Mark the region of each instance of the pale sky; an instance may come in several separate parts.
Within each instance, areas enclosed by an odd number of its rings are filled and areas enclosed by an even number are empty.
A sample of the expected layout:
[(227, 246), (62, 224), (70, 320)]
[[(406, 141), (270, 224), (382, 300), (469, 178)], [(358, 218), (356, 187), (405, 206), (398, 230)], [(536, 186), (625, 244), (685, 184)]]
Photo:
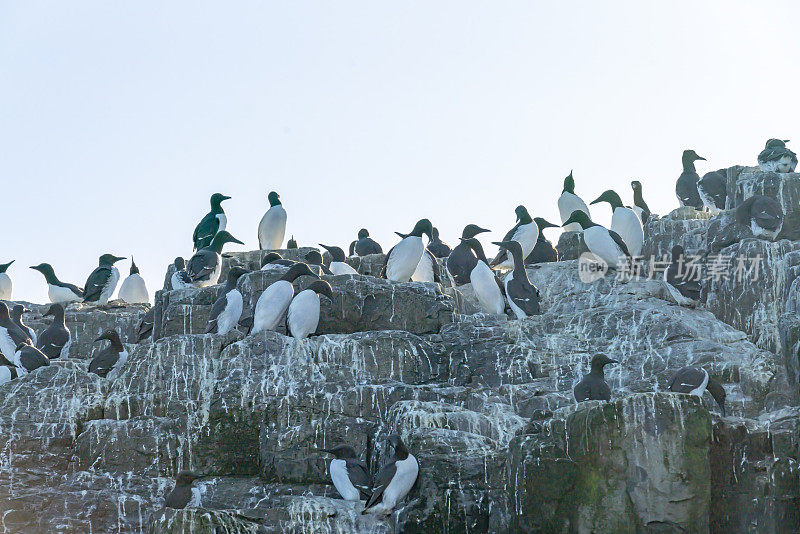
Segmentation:
[[(248, 246), (230, 246), (229, 251), (257, 249), (257, 224), (267, 207), (267, 192), (278, 190), (288, 213), (288, 229), (302, 245), (337, 244), (345, 248), (363, 226), (388, 250), (397, 240), (392, 231), (408, 232), (418, 218), (429, 217), (452, 246), (467, 222), (494, 230), (482, 239), (487, 250), (514, 224), (514, 207), (523, 203), (531, 213), (559, 223), (556, 204), (564, 176), (574, 169), (576, 192), (588, 202), (610, 187), (631, 203), (630, 179), (642, 180), (646, 202), (661, 215), (678, 206), (674, 193), (682, 149), (692, 148), (709, 160), (698, 164), (699, 173), (736, 164), (753, 164), (768, 137), (790, 139), (789, 147), (800, 153), (798, 2), (721, 1), (539, 2), (418, 1), (406, 2), (109, 2), (5, 0), (0, 1), (0, 175), (3, 221), (0, 262), (11, 261), (16, 299), (47, 302), (44, 277), (27, 267), (47, 260), (62, 280), (82, 285), (103, 252), (135, 257), (152, 294), (161, 287), (166, 266), (178, 255), (191, 256), (191, 235), (215, 191), (234, 197), (224, 203), (231, 232)], [(595, 221), (608, 225), (611, 210), (606, 205), (592, 210)], [(128, 260), (118, 265), (127, 276)], [(545, 232), (555, 242), (558, 230)]]

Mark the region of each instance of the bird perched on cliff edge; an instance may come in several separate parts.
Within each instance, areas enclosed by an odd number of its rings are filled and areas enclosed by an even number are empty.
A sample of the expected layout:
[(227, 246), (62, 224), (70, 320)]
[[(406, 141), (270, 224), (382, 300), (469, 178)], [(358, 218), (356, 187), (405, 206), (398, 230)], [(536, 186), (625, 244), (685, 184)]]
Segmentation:
[(28, 313), (31, 311), (20, 304), (15, 304), (10, 311), (11, 320), (24, 331), (32, 341), (32, 345), (36, 346), (37, 340), (37, 336), (35, 331), (24, 323), (23, 317), (23, 313)]
[(48, 296), (51, 303), (64, 303), (65, 305), (71, 302), (79, 302), (83, 300), (83, 296), (84, 290), (75, 285), (60, 281), (56, 275), (52, 266), (47, 263), (41, 263), (30, 268), (39, 272), (44, 276), (48, 287)]
[(145, 281), (139, 273), (139, 270), (132, 257), (131, 265), (129, 275), (121, 284), (119, 292), (119, 298), (126, 302), (131, 304), (140, 303), (149, 303), (149, 295)]
[(237, 284), (240, 277), (248, 273), (249, 271), (239, 266), (235, 266), (230, 269), (226, 283), (221, 292), (220, 296), (213, 305), (210, 313), (206, 333), (214, 333), (225, 334), (237, 326), (243, 310), (243, 298), (241, 293), (237, 288)]
[(702, 398), (704, 391), (708, 390), (720, 408), (724, 418), (726, 414), (725, 404), (726, 396), (724, 388), (719, 382), (709, 376), (708, 372), (704, 369), (697, 367), (688, 366), (680, 369), (673, 375), (668, 387), (669, 391), (693, 395)]
[[(503, 239), (504, 242), (515, 241), (520, 244), (523, 261), (532, 251), (538, 239), (539, 231), (537, 223), (533, 220), (525, 207), (521, 205), (515, 209), (516, 218), (516, 224), (507, 233)], [(499, 269), (514, 269), (514, 260), (506, 248), (502, 248), (491, 262), (489, 266)]]
[(12, 300), (13, 284), (12, 280), (8, 274), (7, 271), (10, 265), (14, 263), (15, 260), (4, 264), (0, 264), (0, 300), (4, 300), (8, 301)]
[(630, 255), (635, 258), (639, 256), (641, 252), (644, 240), (644, 235), (642, 223), (639, 217), (633, 209), (623, 206), (621, 199), (615, 191), (611, 190), (607, 190), (599, 197), (590, 204), (606, 202), (612, 207), (612, 217), (610, 230), (616, 232), (624, 241)]
[(182, 509), (188, 506), (194, 508), (201, 506), (201, 497), (199, 489), (192, 487), (194, 481), (203, 477), (193, 472), (184, 470), (178, 473), (173, 490), (165, 496), (165, 507), (176, 509)]
[(344, 500), (353, 501), (359, 501), (370, 497), (373, 483), (373, 479), (367, 467), (358, 457), (354, 449), (347, 445), (340, 445), (321, 451), (335, 456), (329, 466), (329, 472), (332, 481), (337, 490)]
[(588, 215), (590, 214), (589, 208), (583, 200), (574, 193), (575, 184), (572, 171), (564, 180), (562, 193), (557, 202), (563, 227), (565, 232), (581, 231), (580, 225), (574, 223), (566, 224), (574, 211), (582, 211)]
[(596, 354), (591, 361), (591, 368), (590, 373), (584, 375), (582, 379), (573, 389), (574, 395), (577, 402), (581, 402), (589, 400), (603, 400), (608, 401), (611, 397), (611, 390), (605, 380), (604, 373), (604, 369), (605, 365), (617, 363), (617, 361), (609, 358), (603, 354)]
[(43, 316), (52, 316), (54, 321), (42, 332), (36, 344), (37, 348), (43, 352), (50, 359), (67, 358), (69, 355), (69, 351), (71, 343), (71, 333), (66, 326), (65, 319), (65, 313), (63, 305), (59, 303), (52, 304)]
[(94, 373), (109, 380), (113, 380), (119, 376), (121, 370), (128, 358), (128, 353), (121, 341), (120, 337), (116, 330), (112, 329), (108, 329), (101, 334), (95, 341), (107, 340), (110, 342), (108, 346), (100, 351), (95, 358), (93, 358), (89, 365), (89, 372)]
[(466, 284), (471, 282), (470, 277), (473, 270), (478, 261), (473, 249), (470, 245), (469, 240), (482, 233), (491, 231), (474, 224), (468, 224), (463, 229), (459, 244), (455, 246), (448, 257), (446, 264), (447, 270), (457, 286)]
[(419, 470), (419, 465), (414, 455), (409, 452), (399, 435), (393, 434), (388, 439), (390, 445), (394, 451), (388, 462), (380, 469), (375, 478), (375, 485), (371, 495), (366, 504), (362, 514), (372, 513), (382, 515), (390, 514), (399, 501), (405, 497), (413, 486), (417, 478)]
[(197, 251), (190, 259), (187, 265), (187, 273), (195, 287), (204, 287), (215, 285), (218, 281), (221, 272), (222, 262), (222, 251), (224, 244), (231, 243), (245, 244), (232, 236), (228, 231), (223, 230), (217, 233), (212, 240), (210, 245)]
[(262, 250), (269, 250), (280, 249), (285, 235), (287, 216), (286, 211), (282, 205), (280, 198), (277, 192), (271, 191), (268, 196), (270, 207), (260, 221), (258, 229), (258, 234), (259, 248)]
[(84, 302), (96, 302), (102, 305), (106, 305), (112, 296), (120, 278), (119, 270), (113, 265), (117, 262), (127, 258), (123, 257), (118, 257), (112, 254), (103, 254), (99, 259), (98, 266), (89, 276), (86, 282), (84, 290)]
[(408, 282), (416, 270), (425, 251), (425, 246), (422, 239), (424, 233), (431, 240), (432, 232), (432, 225), (428, 219), (420, 219), (409, 234), (403, 234), (396, 232), (403, 239), (387, 253), (381, 273), (381, 277), (398, 282)]
[(206, 247), (210, 245), (213, 238), (218, 232), (226, 229), (227, 223), (227, 218), (221, 205), (223, 201), (232, 198), (219, 193), (214, 193), (210, 199), (211, 211), (203, 217), (196, 227), (193, 234), (193, 242), (195, 251)]
[(703, 209), (704, 205), (699, 195), (697, 188), (697, 184), (700, 178), (695, 168), (695, 161), (706, 159), (696, 154), (695, 150), (685, 150), (682, 155), (682, 161), (683, 171), (676, 183), (676, 195), (681, 206), (688, 206), (699, 210)]

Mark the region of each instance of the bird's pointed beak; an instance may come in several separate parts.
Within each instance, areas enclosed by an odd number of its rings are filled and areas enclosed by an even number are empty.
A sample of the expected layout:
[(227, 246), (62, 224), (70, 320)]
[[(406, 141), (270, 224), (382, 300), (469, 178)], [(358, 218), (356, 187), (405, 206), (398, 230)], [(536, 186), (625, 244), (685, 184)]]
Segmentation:
[(614, 364), (619, 363), (617, 360), (611, 359), (606, 363), (610, 364)]
[(101, 336), (94, 340), (94, 342), (98, 342), (102, 340), (106, 340), (108, 338), (104, 335), (101, 335)]
[(483, 228), (479, 228), (478, 231), (478, 233), (482, 233), (491, 232), (491, 230)]
[(698, 156), (697, 159), (700, 160), (706, 161), (706, 158)]
[(231, 241), (231, 242), (239, 244), (244, 245), (244, 242), (243, 242), (236, 238), (232, 238)]

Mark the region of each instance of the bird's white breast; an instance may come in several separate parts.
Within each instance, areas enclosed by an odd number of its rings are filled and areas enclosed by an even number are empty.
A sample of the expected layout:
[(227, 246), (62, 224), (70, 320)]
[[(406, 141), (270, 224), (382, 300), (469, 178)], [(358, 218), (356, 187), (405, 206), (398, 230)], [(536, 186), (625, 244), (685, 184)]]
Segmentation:
[(353, 267), (346, 263), (342, 262), (335, 261), (330, 263), (330, 268), (331, 272), (335, 275), (352, 274), (359, 274)]
[(278, 326), (280, 321), (286, 312), (291, 302), (294, 291), (291, 283), (285, 280), (278, 280), (266, 288), (259, 297), (255, 307), (254, 316), (253, 334), (265, 330), (273, 330)]
[(0, 384), (3, 384), (8, 382), (12, 380), (11, 370), (8, 367), (4, 366), (0, 366)]
[(410, 280), (420, 262), (424, 251), (424, 245), (421, 237), (413, 236), (409, 236), (400, 241), (392, 250), (387, 261), (386, 272), (387, 279), (400, 282), (406, 282)]
[(243, 308), (243, 298), (238, 289), (233, 289), (226, 294), (226, 305), (224, 309), (217, 318), (217, 331), (221, 334), (225, 334), (236, 327), (241, 316)]
[(750, 226), (754, 236), (759, 237), (764, 237), (773, 241), (781, 231), (783, 222), (774, 230), (770, 230), (763, 228), (757, 224), (756, 220), (751, 218)]
[(227, 218), (225, 214), (221, 213), (216, 215), (219, 225), (217, 232), (222, 232), (220, 231), (226, 230), (227, 224)]
[(414, 484), (418, 475), (418, 463), (415, 457), (411, 453), (406, 459), (395, 463), (396, 469), (395, 475), (389, 485), (384, 491), (382, 503), (389, 509), (393, 508), (399, 500), (406, 496)]
[(702, 370), (704, 374), (704, 378), (701, 384), (690, 392), (691, 395), (694, 395), (702, 398), (704, 392), (708, 383), (709, 379), (708, 373), (704, 368)]
[(112, 369), (108, 374), (107, 377), (108, 380), (113, 380), (117, 378), (121, 372), (122, 367), (124, 366), (128, 358), (128, 354), (127, 350), (123, 350), (119, 355), (118, 360), (113, 364)]
[(4, 327), (0, 327), (0, 352), (5, 355), (8, 360), (11, 362), (16, 352), (16, 346), (8, 332), (8, 330)]
[(411, 278), (412, 281), (429, 282), (434, 282), (435, 280), (433, 260), (431, 256), (423, 251), (423, 253)]
[(68, 288), (54, 285), (48, 284), (48, 296), (52, 304), (53, 303), (63, 303), (76, 302), (82, 300), (82, 297), (76, 295), (73, 291)]
[(260, 248), (263, 250), (280, 249), (284, 238), (287, 218), (286, 212), (282, 205), (277, 205), (269, 208), (269, 209), (262, 218), (259, 225), (258, 233)]
[(101, 292), (98, 302), (103, 305), (107, 304), (113, 294), (119, 280), (120, 276), (119, 270), (115, 267), (111, 267), (111, 270), (109, 278), (106, 283)]
[(4, 300), (8, 301), (12, 300), (12, 296), (13, 284), (11, 279), (9, 275), (5, 272), (0, 274), (0, 300)]
[[(588, 215), (590, 214), (589, 209), (583, 200), (576, 195), (565, 191), (561, 195), (557, 201), (562, 224), (567, 221), (574, 211), (582, 210)], [(581, 231), (581, 226), (577, 223), (571, 223), (564, 228), (564, 231)]]
[(302, 291), (294, 298), (289, 306), (288, 313), (288, 322), (289, 328), (293, 337), (301, 339), (305, 338), (316, 331), (319, 322), (320, 306), (320, 301), (318, 295), (312, 290), (307, 289)]
[(483, 311), (494, 314), (503, 314), (505, 305), (501, 291), (496, 282), (494, 274), (488, 266), (482, 261), (478, 261), (477, 265), (473, 269), (470, 276), (472, 287)]
[(125, 279), (120, 287), (119, 294), (119, 298), (128, 303), (149, 303), (149, 296), (144, 279), (139, 274), (135, 273), (130, 275)]
[(626, 265), (626, 259), (622, 251), (610, 235), (606, 229), (600, 226), (592, 226), (584, 231), (584, 241), (591, 252), (603, 260), (612, 268), (620, 269)]
[(358, 489), (354, 487), (349, 478), (346, 465), (346, 461), (341, 459), (335, 459), (331, 461), (330, 468), (330, 475), (333, 483), (343, 499), (350, 501), (356, 501), (360, 500), (360, 495)]
[(631, 256), (635, 257), (640, 255), (642, 249), (644, 237), (641, 220), (633, 209), (624, 207), (619, 207), (614, 210), (612, 215), (611, 230), (615, 231), (622, 239), (625, 243)]
[(182, 289), (192, 287), (191, 284), (187, 283), (183, 280), (181, 278), (177, 271), (171, 276), (171, 286), (173, 290)]

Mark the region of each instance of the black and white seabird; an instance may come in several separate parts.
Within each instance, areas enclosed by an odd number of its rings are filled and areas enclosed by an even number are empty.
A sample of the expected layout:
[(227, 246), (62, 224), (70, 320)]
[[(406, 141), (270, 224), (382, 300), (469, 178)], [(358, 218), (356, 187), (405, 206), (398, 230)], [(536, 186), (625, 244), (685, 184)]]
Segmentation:
[(358, 239), (352, 244), (354, 253), (359, 256), (364, 256), (372, 254), (382, 254), (383, 252), (382, 247), (376, 241), (371, 238), (367, 229), (363, 228), (358, 231)]
[(13, 283), (7, 272), (10, 265), (14, 263), (15, 260), (4, 264), (0, 264), (0, 300), (11, 301), (12, 299), (13, 287)]
[(99, 257), (99, 265), (88, 277), (85, 285), (84, 294), (84, 302), (96, 302), (102, 305), (106, 305), (112, 296), (120, 278), (119, 270), (113, 265), (117, 262), (127, 258), (123, 257), (118, 257), (112, 254), (105, 254)]
[(723, 416), (726, 416), (725, 402), (726, 394), (723, 386), (713, 378), (710, 378), (708, 373), (705, 369), (697, 367), (688, 366), (680, 369), (673, 375), (668, 387), (669, 391), (694, 395), (702, 398), (704, 391), (708, 390), (720, 408)]
[(575, 184), (572, 171), (564, 180), (562, 193), (557, 202), (563, 227), (565, 232), (580, 231), (581, 227), (577, 224), (573, 223), (566, 225), (567, 219), (569, 219), (574, 211), (580, 210), (587, 214), (591, 213), (585, 202), (574, 193)]
[(322, 274), (333, 275), (333, 273), (327, 265), (325, 265), (322, 254), (316, 250), (311, 250), (305, 255), (304, 260), (308, 265), (317, 267)]
[(720, 211), (724, 210), (727, 194), (726, 184), (727, 180), (724, 173), (724, 169), (719, 171), (713, 171), (705, 174), (697, 184), (697, 190), (703, 204), (708, 211), (714, 215), (718, 214)]
[(175, 485), (172, 491), (165, 496), (165, 507), (175, 509), (183, 509), (187, 507), (196, 508), (201, 505), (201, 498), (199, 489), (192, 487), (194, 481), (203, 477), (201, 475), (188, 471), (182, 471), (177, 474)]
[(46, 355), (30, 344), (30, 340), (28, 339), (16, 347), (12, 361), (0, 361), (0, 364), (8, 365), (9, 363), (15, 367), (19, 375), (24, 375), (44, 366), (49, 366), (50, 362)]
[(292, 235), (290, 239), (287, 242), (287, 249), (296, 249), (298, 248), (298, 244), (293, 235)]
[(191, 278), (186, 270), (186, 260), (182, 257), (177, 257), (174, 261), (175, 270), (170, 279), (170, 285), (173, 290), (190, 288), (194, 287), (191, 282)]
[(108, 340), (110, 345), (101, 350), (95, 358), (89, 363), (89, 372), (94, 373), (102, 377), (112, 380), (119, 376), (121, 370), (128, 358), (128, 353), (121, 341), (118, 333), (113, 329), (109, 329), (102, 333), (95, 341)]
[(642, 222), (634, 209), (623, 206), (620, 196), (614, 190), (606, 190), (603, 194), (591, 203), (592, 204), (603, 202), (608, 202), (612, 209), (611, 230), (615, 232), (623, 239), (629, 252), (632, 257), (638, 257), (641, 253), (644, 240), (644, 235)]
[(206, 333), (214, 333), (225, 334), (237, 326), (243, 310), (243, 298), (241, 293), (237, 288), (237, 284), (240, 277), (249, 272), (249, 271), (239, 266), (235, 266), (230, 269), (226, 283), (223, 288), (221, 294), (212, 307), (210, 314)]
[[(515, 226), (505, 235), (503, 242), (514, 241), (518, 242), (521, 247), (523, 261), (532, 251), (538, 239), (539, 231), (537, 223), (533, 220), (524, 206), (520, 205), (514, 210), (517, 218)], [(489, 265), (497, 269), (514, 269), (514, 259), (509, 255), (507, 249), (501, 249)]]
[(280, 266), (289, 267), (298, 263), (297, 261), (285, 259), (278, 253), (273, 251), (268, 253), (262, 258), (261, 263), (261, 270), (265, 270), (272, 265), (278, 265)]
[(419, 465), (414, 455), (409, 452), (399, 435), (393, 434), (388, 439), (390, 445), (394, 450), (388, 462), (380, 469), (375, 478), (375, 486), (362, 514), (372, 513), (383, 515), (390, 514), (399, 501), (405, 497), (413, 486), (417, 478), (419, 470)]
[(651, 212), (646, 202), (644, 201), (642, 193), (642, 185), (640, 181), (635, 180), (630, 183), (634, 193), (634, 204), (632, 207), (638, 214), (643, 224), (646, 224), (651, 214)]
[(556, 228), (560, 226), (551, 223), (540, 217), (533, 218), (539, 230), (539, 235), (533, 249), (530, 254), (526, 257), (525, 261), (526, 265), (529, 265), (541, 263), (558, 262), (558, 253), (556, 249), (548, 239), (544, 236), (543, 231), (546, 228)]
[(625, 268), (630, 263), (631, 257), (624, 240), (615, 232), (607, 229), (591, 221), (588, 215), (581, 211), (575, 211), (568, 220), (566, 224), (577, 223), (583, 228), (584, 242), (591, 253), (603, 260), (610, 268), (621, 270)]
[(693, 307), (697, 305), (701, 295), (701, 286), (700, 271), (691, 268), (687, 265), (689, 261), (685, 258), (683, 246), (678, 245), (674, 245), (671, 252), (672, 256), (670, 265), (664, 272), (663, 280), (671, 296), (680, 305)]
[(780, 173), (789, 173), (794, 171), (798, 163), (798, 159), (795, 153), (786, 147), (788, 140), (770, 139), (766, 142), (765, 149), (758, 155), (758, 162), (761, 170), (767, 172), (772, 171)]
[(505, 311), (505, 300), (501, 290), (501, 286), (494, 271), (489, 267), (487, 258), (479, 241), (475, 237), (468, 239), (461, 238), (462, 242), (469, 246), (476, 256), (478, 260), (470, 274), (470, 280), (473, 290), (482, 310), (487, 313), (499, 315), (503, 315)]
[(596, 354), (591, 361), (591, 369), (590, 373), (583, 375), (582, 379), (573, 389), (574, 396), (577, 402), (581, 402), (591, 400), (603, 400), (608, 401), (611, 397), (611, 390), (605, 380), (604, 373), (604, 366), (608, 364), (618, 363), (617, 361), (609, 358), (603, 354)]
[(40, 350), (50, 359), (67, 358), (69, 355), (69, 350), (71, 343), (71, 333), (66, 326), (65, 319), (65, 313), (63, 305), (59, 303), (55, 303), (50, 306), (44, 316), (52, 316), (54, 321), (41, 333), (35, 346)]
[(304, 290), (299, 293), (292, 299), (287, 312), (287, 322), (288, 330), (292, 336), (298, 339), (305, 339), (316, 331), (319, 324), (320, 314), (320, 295), (324, 295), (333, 301), (333, 294), (331, 286), (327, 281), (318, 280), (313, 282)]
[(199, 250), (192, 256), (187, 265), (187, 272), (192, 282), (195, 287), (205, 287), (217, 284), (220, 275), (222, 264), (222, 257), (221, 257), (223, 246), (227, 243), (232, 243), (245, 244), (232, 236), (228, 231), (223, 230), (217, 233), (209, 246)]
[(432, 229), (432, 236), (427, 248), (435, 258), (447, 258), (451, 251), (450, 246), (443, 242), (440, 238), (438, 228), (434, 227)]
[(423, 234), (427, 235), (430, 241), (432, 234), (432, 225), (428, 219), (420, 219), (409, 234), (396, 233), (403, 239), (387, 253), (382, 270), (381, 276), (389, 280), (400, 282), (408, 282), (414, 274), (426, 250), (422, 238)]
[[(4, 384), (19, 377), (20, 374), (15, 366), (6, 364), (0, 364), (0, 385)], [(0, 354), (0, 360), (5, 358)]]
[(481, 233), (491, 231), (474, 224), (468, 224), (463, 229), (459, 244), (454, 247), (447, 259), (446, 266), (449, 273), (457, 286), (471, 283), (471, 273), (478, 261), (468, 241)]
[(33, 345), (35, 346), (37, 342), (37, 336), (35, 331), (24, 323), (23, 316), (24, 313), (30, 313), (30, 310), (21, 304), (16, 304), (11, 308), (10, 313), (11, 319), (26, 333), (31, 340)]
[(755, 237), (765, 238), (774, 241), (781, 232), (784, 219), (784, 214), (780, 203), (773, 198), (761, 195), (754, 195), (743, 202), (735, 209), (735, 218), (738, 223), (749, 227)]
[(354, 274), (358, 274), (358, 272), (351, 266), (345, 262), (345, 255), (343, 250), (339, 247), (319, 244), (330, 253), (331, 257), (329, 268), (333, 275)]
[(18, 346), (23, 343), (30, 342), (30, 336), (14, 322), (10, 315), (10, 312), (5, 302), (0, 302), (0, 351), (9, 361), (14, 355)]
[(149, 303), (149, 295), (145, 281), (139, 273), (139, 270), (132, 258), (129, 276), (122, 282), (119, 292), (119, 298), (129, 304), (142, 303)]
[(695, 168), (695, 161), (706, 159), (696, 154), (695, 150), (685, 150), (682, 155), (682, 161), (683, 171), (676, 183), (676, 195), (681, 206), (687, 206), (692, 207), (698, 210), (702, 210), (704, 206), (698, 192), (697, 185), (700, 178)]
[(38, 271), (44, 276), (48, 287), (48, 296), (51, 303), (64, 303), (65, 305), (71, 302), (79, 302), (83, 300), (83, 289), (69, 283), (61, 282), (56, 275), (52, 266), (47, 263), (41, 263), (30, 268)]
[[(411, 277), (411, 281), (424, 282), (430, 282), (441, 283), (439, 267), (438, 261), (434, 255), (426, 247), (414, 272)], [(404, 238), (405, 234), (395, 232), (399, 237)]]
[(268, 196), (270, 207), (260, 221), (258, 229), (258, 234), (259, 246), (261, 250), (272, 250), (281, 248), (285, 234), (287, 218), (287, 214), (281, 203), (278, 193), (271, 191)]
[(492, 242), (503, 250), (507, 250), (514, 259), (514, 269), (505, 277), (504, 284), (506, 299), (517, 319), (522, 319), (529, 316), (541, 314), (539, 290), (529, 280), (524, 264), (521, 245), (517, 242), (513, 241)]
[(153, 306), (143, 315), (137, 327), (136, 343), (139, 343), (148, 338), (152, 335), (155, 319), (156, 306)]
[(373, 479), (365, 463), (358, 458), (354, 449), (347, 445), (340, 445), (327, 449), (322, 449), (323, 452), (333, 455), (334, 459), (330, 462), (329, 471), (332, 482), (343, 499), (349, 501), (358, 501), (369, 498), (372, 491)]
[(194, 230), (193, 237), (194, 249), (195, 251), (209, 246), (213, 238), (218, 232), (226, 229), (227, 223), (227, 219), (221, 204), (225, 200), (232, 198), (219, 193), (215, 193), (210, 197), (211, 211), (203, 217)]
[(320, 278), (306, 263), (298, 263), (291, 266), (287, 272), (278, 280), (270, 285), (262, 292), (257, 301), (253, 313), (253, 324), (252, 333), (257, 333), (269, 330), (275, 330), (280, 324), (286, 314), (294, 295), (293, 282), (299, 277), (305, 275), (315, 278)]

